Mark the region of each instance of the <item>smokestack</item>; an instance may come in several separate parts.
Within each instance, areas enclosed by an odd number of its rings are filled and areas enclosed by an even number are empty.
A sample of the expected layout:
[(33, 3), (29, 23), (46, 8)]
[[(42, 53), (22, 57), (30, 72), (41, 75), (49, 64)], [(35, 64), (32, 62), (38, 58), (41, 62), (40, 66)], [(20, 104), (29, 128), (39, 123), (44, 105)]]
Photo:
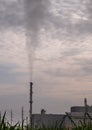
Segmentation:
[(85, 98), (84, 101), (85, 113), (87, 113), (88, 112), (87, 107), (88, 107), (87, 102), (87, 98)]
[(30, 109), (29, 114), (30, 118), (29, 116), (30, 125), (32, 128), (32, 103), (33, 103), (32, 99), (32, 95), (33, 91), (32, 93), (33, 84), (34, 83), (30, 82), (30, 99), (29, 104), (30, 102)]

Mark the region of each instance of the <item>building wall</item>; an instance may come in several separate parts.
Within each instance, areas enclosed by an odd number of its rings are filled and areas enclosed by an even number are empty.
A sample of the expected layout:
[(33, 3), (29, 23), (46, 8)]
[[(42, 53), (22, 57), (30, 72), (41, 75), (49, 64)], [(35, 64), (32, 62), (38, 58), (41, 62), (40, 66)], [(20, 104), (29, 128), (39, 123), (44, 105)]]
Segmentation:
[(50, 114), (33, 114), (32, 118), (33, 126), (36, 127), (43, 127), (41, 126), (50, 127), (55, 127), (55, 125), (59, 126), (62, 121), (62, 120), (64, 116), (64, 115)]
[[(46, 127), (55, 127), (56, 124), (58, 127), (59, 127), (63, 119), (63, 118), (65, 115), (50, 114), (33, 114), (32, 119), (32, 120), (33, 127), (39, 127), (37, 128), (45, 126)], [(83, 124), (84, 122), (84, 115), (82, 112), (81, 114), (77, 113), (71, 113), (71, 117), (77, 126), (80, 126), (82, 121)], [(76, 127), (74, 125), (68, 117), (66, 117), (63, 123), (63, 126), (67, 128), (69, 128)], [(87, 116), (86, 119), (86, 123), (90, 122), (91, 121)], [(92, 114), (89, 115), (92, 116)], [(81, 123), (80, 121), (81, 119)]]
[(76, 112), (80, 113), (81, 112), (85, 112), (85, 107), (81, 106), (73, 106), (75, 107), (71, 107), (71, 112)]
[[(73, 106), (75, 107), (71, 107), (71, 112), (80, 112), (78, 113), (82, 112), (85, 112), (85, 107), (83, 106)], [(87, 112), (92, 113), (92, 106), (86, 106)]]
[[(60, 124), (62, 121), (64, 116), (66, 115), (62, 114), (58, 115), (60, 114), (45, 114), (45, 111), (44, 111), (42, 112), (40, 113), (42, 114), (33, 114), (32, 117), (32, 123), (34, 127), (44, 127), (42, 126), (49, 127), (55, 127), (55, 125), (60, 126)], [(84, 122), (84, 114), (87, 107), (87, 111), (90, 115), (92, 118), (92, 106), (91, 106), (85, 105), (87, 106), (77, 106), (71, 107), (71, 112), (67, 114), (73, 119), (73, 120), (78, 127), (80, 124), (80, 119), (83, 124)], [(68, 117), (66, 118), (65, 119), (63, 123), (63, 126), (70, 128), (73, 127), (73, 123), (72, 123), (70, 118)], [(86, 120), (87, 124), (90, 120), (89, 117), (87, 117)]]

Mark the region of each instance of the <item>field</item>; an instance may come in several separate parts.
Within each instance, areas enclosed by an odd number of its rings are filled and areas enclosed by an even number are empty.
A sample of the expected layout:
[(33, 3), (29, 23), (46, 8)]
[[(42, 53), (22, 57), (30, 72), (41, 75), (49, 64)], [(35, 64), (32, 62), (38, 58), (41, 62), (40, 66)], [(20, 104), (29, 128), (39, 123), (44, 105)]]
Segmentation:
[[(56, 123), (55, 127), (50, 127), (46, 128), (43, 124), (43, 127), (41, 128), (33, 128), (29, 125), (24, 125), (23, 121), (22, 124), (16, 123), (15, 125), (11, 125), (10, 123), (5, 121), (5, 119), (6, 113), (4, 113), (3, 117), (0, 117), (0, 130), (92, 130), (92, 125), (91, 121), (92, 121), (91, 117), (89, 117), (90, 120), (89, 121), (86, 125), (85, 121), (85, 117), (84, 119), (84, 123), (83, 121), (80, 126), (77, 126), (76, 124), (71, 128), (67, 127), (69, 128), (66, 128), (61, 125), (59, 127)], [(71, 119), (70, 119), (72, 123), (75, 122)]]

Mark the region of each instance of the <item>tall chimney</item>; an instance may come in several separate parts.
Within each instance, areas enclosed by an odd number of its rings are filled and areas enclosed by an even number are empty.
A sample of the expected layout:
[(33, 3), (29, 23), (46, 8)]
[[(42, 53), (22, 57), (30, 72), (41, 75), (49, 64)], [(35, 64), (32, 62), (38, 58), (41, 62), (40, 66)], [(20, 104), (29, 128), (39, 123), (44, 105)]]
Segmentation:
[(30, 99), (29, 104), (30, 102), (30, 109), (29, 114), (30, 118), (29, 116), (30, 125), (32, 128), (32, 102), (33, 104), (32, 97), (32, 92), (33, 94), (32, 90), (33, 88), (33, 84), (34, 83), (30, 82)]
[(87, 113), (88, 112), (87, 107), (87, 98), (85, 98), (84, 101), (85, 113)]

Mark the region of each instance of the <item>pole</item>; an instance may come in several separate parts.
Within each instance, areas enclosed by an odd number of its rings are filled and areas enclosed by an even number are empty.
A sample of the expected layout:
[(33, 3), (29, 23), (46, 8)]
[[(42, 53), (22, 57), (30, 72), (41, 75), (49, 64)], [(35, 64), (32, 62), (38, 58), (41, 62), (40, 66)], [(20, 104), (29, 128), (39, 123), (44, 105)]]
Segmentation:
[(11, 109), (11, 125), (12, 125), (13, 118), (12, 120), (13, 117), (12, 112), (12, 111)]
[(32, 97), (32, 90), (33, 84), (34, 83), (30, 82), (30, 99), (29, 104), (30, 102), (30, 106), (29, 117), (30, 115), (29, 119), (30, 123), (30, 127), (32, 128), (32, 102), (33, 104)]
[(89, 112), (88, 111), (87, 106), (88, 108), (87, 103), (87, 98), (85, 98), (84, 101), (85, 113)]
[(22, 130), (23, 130), (24, 122), (24, 108), (22, 106), (22, 110), (21, 113), (22, 111), (21, 116), (22, 120), (21, 118), (22, 126)]
[(86, 124), (86, 116), (88, 112), (87, 99), (85, 97), (84, 102), (84, 124)]

